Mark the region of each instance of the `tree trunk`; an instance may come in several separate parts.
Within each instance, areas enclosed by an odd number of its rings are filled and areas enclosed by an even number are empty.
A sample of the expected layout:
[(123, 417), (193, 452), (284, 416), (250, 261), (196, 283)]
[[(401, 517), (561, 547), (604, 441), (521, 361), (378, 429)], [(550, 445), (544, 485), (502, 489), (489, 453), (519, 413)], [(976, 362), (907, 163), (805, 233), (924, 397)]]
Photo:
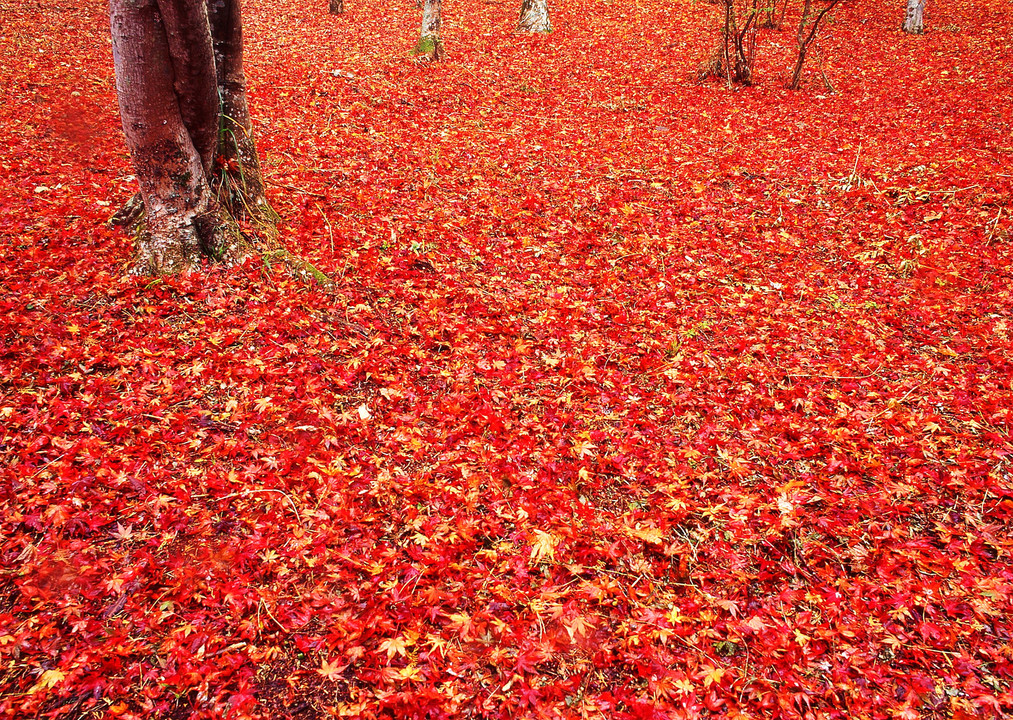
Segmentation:
[[(716, 52), (701, 69), (701, 78), (712, 77), (724, 79), (729, 90), (734, 84), (745, 85), (752, 85), (753, 79), (757, 27), (756, 20), (759, 15), (758, 0), (752, 0), (737, 7), (735, 0), (723, 0), (724, 16), (721, 31), (721, 42)], [(743, 14), (746, 22), (740, 24)]]
[(239, 0), (209, 0), (209, 17), (215, 52), (216, 78), (221, 105), (221, 113), (218, 137), (219, 162), (230, 171), (225, 176), (233, 183), (238, 179), (238, 187), (229, 188), (232, 207), (241, 207), (247, 214), (261, 216), (273, 223), (277, 219), (267, 202), (263, 178), (253, 137), (252, 122), (247, 101), (245, 75), (243, 69), (243, 41)]
[(903, 29), (905, 33), (914, 34), (922, 34), (924, 30), (923, 25), (923, 20), (925, 0), (907, 0), (905, 19)]
[(415, 50), (416, 54), (427, 58), (432, 61), (440, 61), (443, 56), (442, 42), (440, 36), (442, 21), (442, 5), (441, 0), (425, 0), (423, 8), (423, 14), (420, 38)]
[(343, 14), (344, 10), (344, 5), (343, 0), (330, 0), (329, 9), (330, 14), (334, 14), (336, 15)]
[[(213, 212), (212, 196), (198, 146), (207, 146), (207, 138), (194, 139), (185, 123), (183, 112), (174, 89), (175, 73), (162, 12), (155, 0), (112, 0), (110, 8), (117, 90), (122, 121), (128, 147), (133, 159), (147, 215), (138, 243), (137, 270), (156, 273), (176, 272), (192, 267), (212, 238), (204, 237), (206, 226), (201, 220)], [(206, 129), (210, 124), (203, 117), (197, 125)]]
[[(789, 85), (789, 89), (796, 90), (800, 88), (803, 68), (809, 48), (816, 38), (822, 21), (836, 6), (841, 0), (829, 0), (817, 14), (812, 8), (812, 0), (804, 0), (803, 8), (797, 35), (797, 53), (796, 62)], [(824, 74), (824, 82), (829, 86), (829, 82)]]
[(520, 15), (518, 26), (518, 31), (538, 33), (549, 33), (552, 29), (549, 16), (547, 0), (522, 0)]
[[(247, 251), (246, 240), (234, 222), (235, 215), (266, 215), (267, 205), (252, 137), (242, 71), (241, 36), (237, 0), (185, 0), (110, 0), (110, 13), (117, 92), (124, 132), (140, 186), (143, 211), (129, 216), (129, 222), (137, 224), (137, 256), (132, 272), (151, 274), (173, 273), (193, 269), (205, 257), (217, 260), (237, 260)], [(221, 192), (220, 184), (226, 184), (229, 192)]]

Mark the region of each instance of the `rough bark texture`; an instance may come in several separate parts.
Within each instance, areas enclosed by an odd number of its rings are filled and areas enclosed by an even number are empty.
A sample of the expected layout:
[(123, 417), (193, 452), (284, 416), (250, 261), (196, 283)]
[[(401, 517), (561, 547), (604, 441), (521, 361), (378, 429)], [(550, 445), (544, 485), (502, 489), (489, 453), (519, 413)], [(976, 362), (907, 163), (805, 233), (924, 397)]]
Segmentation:
[(200, 155), (186, 126), (174, 87), (175, 76), (163, 16), (156, 0), (111, 0), (111, 20), (118, 98), (127, 145), (133, 159), (146, 211), (145, 226), (139, 236), (137, 270), (145, 272), (177, 272), (188, 268), (198, 259), (210, 238), (200, 236), (206, 225), (200, 220), (213, 211), (211, 192)]
[(441, 0), (425, 0), (423, 8), (423, 14), (420, 38), (415, 50), (416, 54), (426, 57), (430, 60), (437, 61), (443, 58), (443, 51), (440, 33), (442, 22), (442, 5)]
[(925, 0), (907, 0), (905, 19), (903, 27), (904, 32), (911, 34), (922, 34), (924, 31), (923, 18), (924, 14)]
[(343, 14), (344, 10), (344, 4), (343, 0), (330, 0), (329, 9), (330, 14)]
[(242, 39), (237, 0), (110, 0), (110, 12), (117, 91), (124, 133), (136, 169), (142, 203), (133, 198), (114, 219), (137, 228), (137, 257), (132, 272), (158, 274), (189, 270), (206, 257), (216, 260), (238, 260), (247, 250), (247, 238), (239, 231), (235, 218), (245, 216), (274, 220), (264, 194), (264, 186), (252, 138), (242, 67)]
[(232, 170), (228, 177), (239, 182), (239, 188), (231, 188), (232, 202), (247, 204), (246, 213), (266, 214), (273, 220), (273, 214), (267, 202), (264, 183), (253, 136), (252, 123), (247, 100), (245, 75), (243, 69), (243, 42), (239, 0), (209, 0), (209, 18), (214, 45), (218, 91), (221, 101), (221, 116), (218, 151), (221, 163)]
[(165, 28), (170, 60), (174, 74), (174, 88), (182, 119), (201, 158), (205, 171), (210, 171), (217, 144), (219, 104), (218, 89), (215, 74), (215, 60), (211, 37), (208, 27), (208, 10), (205, 0), (157, 0)]
[(548, 11), (547, 0), (522, 0), (518, 30), (525, 32), (550, 33), (552, 29)]

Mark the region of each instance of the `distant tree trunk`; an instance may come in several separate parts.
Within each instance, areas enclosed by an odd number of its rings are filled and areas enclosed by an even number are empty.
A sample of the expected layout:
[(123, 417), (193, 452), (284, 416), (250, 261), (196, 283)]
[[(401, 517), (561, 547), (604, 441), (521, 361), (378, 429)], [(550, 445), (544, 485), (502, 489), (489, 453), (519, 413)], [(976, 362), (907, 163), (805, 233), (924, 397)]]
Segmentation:
[(242, 68), (242, 42), (238, 0), (109, 0), (117, 92), (124, 132), (140, 187), (143, 209), (139, 212), (128, 210), (124, 224), (138, 225), (137, 256), (132, 272), (152, 274), (172, 273), (194, 268), (204, 256), (216, 260), (238, 260), (248, 251), (247, 242), (234, 222), (235, 215), (270, 216), (253, 142)]
[(788, 4), (788, 0), (768, 0), (769, 4), (757, 10), (759, 14), (756, 23), (757, 27), (767, 29), (779, 29), (782, 27)]
[(330, 14), (343, 14), (344, 10), (344, 4), (343, 0), (330, 0), (329, 9)]
[[(804, 0), (797, 37), (797, 57), (789, 87), (792, 90), (797, 90), (801, 85), (802, 72), (809, 49), (817, 36), (821, 22), (836, 6), (842, 0), (829, 0), (819, 12), (814, 11), (812, 4), (813, 0)], [(824, 75), (824, 81), (829, 85)]]
[(924, 31), (923, 20), (925, 0), (907, 0), (905, 19), (903, 29), (905, 33), (914, 34), (922, 34)]
[(538, 33), (549, 33), (552, 29), (549, 16), (547, 0), (522, 0), (518, 29), (519, 31)]
[(755, 22), (758, 15), (758, 0), (748, 0), (737, 5), (736, 0), (722, 0), (724, 7), (724, 18), (721, 30), (721, 42), (716, 51), (701, 69), (700, 78), (705, 79), (710, 77), (724, 79), (729, 89), (734, 84), (749, 85), (753, 83), (757, 26)]
[(443, 56), (443, 51), (440, 33), (442, 22), (442, 5), (441, 0), (425, 0), (423, 8), (423, 14), (420, 38), (415, 50), (417, 55), (424, 56), (433, 61), (440, 61)]

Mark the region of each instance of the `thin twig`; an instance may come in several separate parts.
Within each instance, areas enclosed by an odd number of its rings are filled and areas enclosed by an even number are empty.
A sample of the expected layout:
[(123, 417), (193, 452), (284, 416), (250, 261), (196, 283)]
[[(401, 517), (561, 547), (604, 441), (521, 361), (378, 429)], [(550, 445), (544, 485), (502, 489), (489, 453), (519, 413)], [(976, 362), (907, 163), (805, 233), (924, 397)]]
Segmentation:
[(926, 191), (930, 194), (949, 195), (953, 195), (957, 193), (977, 188), (980, 186), (976, 184), (962, 188), (950, 190), (932, 190)]
[(268, 616), (268, 617), (274, 621), (283, 632), (289, 632), (287, 628), (278, 621), (276, 617), (272, 614), (270, 610), (264, 602), (263, 598), (259, 598), (258, 613), (261, 607)]
[(972, 283), (975, 282), (974, 280), (964, 277), (955, 271), (949, 270), (945, 270), (919, 262), (918, 265), (918, 269), (923, 268), (935, 271), (946, 275), (950, 275), (966, 282)]
[(1001, 216), (1003, 208), (1000, 207), (994, 220), (990, 223), (991, 227), (989, 231), (986, 236), (986, 243), (991, 243), (993, 235), (994, 235), (998, 227), (998, 223)]
[(61, 459), (66, 456), (66, 452), (46, 463), (42, 466), (34, 473), (28, 479), (33, 479), (41, 473), (48, 467)]
[(305, 527), (303, 521), (296, 505), (292, 497), (285, 492), (281, 490), (269, 488), (254, 489), (246, 490), (221, 496), (214, 499), (221, 500), (229, 499), (234, 497), (247, 496), (251, 495), (255, 493), (265, 492), (281, 494), (287, 499), (300, 525)]
[(300, 194), (321, 199), (327, 199), (327, 195), (308, 191), (290, 185), (278, 183), (267, 179), (268, 184)]
[(620, 261), (627, 258), (644, 255), (640, 252), (635, 252), (633, 253), (629, 253), (615, 258), (611, 261), (613, 265), (617, 264)]
[(904, 402), (914, 391), (922, 387), (925, 383), (919, 383), (912, 388), (899, 400), (895, 402), (893, 406), (889, 406), (875, 415), (871, 416), (866, 420), (866, 424), (870, 425), (872, 421)]
[(333, 230), (330, 222), (326, 214), (321, 207), (318, 202), (316, 205), (325, 223), (328, 230), (329, 235), (329, 239), (330, 249), (332, 258), (334, 254), (334, 241)]
[(866, 375), (860, 376), (844, 376), (813, 374), (787, 374), (787, 377), (796, 378), (813, 378), (837, 380), (860, 380), (870, 378), (877, 374), (882, 367), (882, 364), (872, 372)]

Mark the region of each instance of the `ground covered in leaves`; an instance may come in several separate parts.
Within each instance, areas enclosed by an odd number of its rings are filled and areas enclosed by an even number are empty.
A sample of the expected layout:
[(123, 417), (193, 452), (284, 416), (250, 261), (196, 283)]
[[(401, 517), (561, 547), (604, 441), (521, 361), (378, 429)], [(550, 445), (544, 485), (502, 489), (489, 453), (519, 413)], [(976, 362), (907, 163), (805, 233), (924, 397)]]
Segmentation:
[(248, 72), (259, 143), (285, 242), (335, 278), (329, 291), (256, 266), (159, 281), (121, 277), (131, 242), (104, 222), (135, 190), (117, 122), (105, 4), (35, 0), (5, 5), (0, 16), (0, 422), (0, 713), (7, 717), (984, 718), (1013, 714), (1011, 388), (1011, 46), (1007, 2), (930, 3), (925, 37), (900, 34), (901, 4), (850, 0), (836, 11), (800, 93), (786, 92), (793, 30), (760, 32), (756, 87), (734, 91), (695, 78), (717, 41), (717, 7), (680, 0), (553, 2), (551, 36), (514, 36), (515, 2), (446, 2), (446, 63), (428, 65), (409, 57), (420, 19), (412, 1), (349, 0), (345, 16), (328, 16), (325, 3), (266, 0), (247, 7)]

